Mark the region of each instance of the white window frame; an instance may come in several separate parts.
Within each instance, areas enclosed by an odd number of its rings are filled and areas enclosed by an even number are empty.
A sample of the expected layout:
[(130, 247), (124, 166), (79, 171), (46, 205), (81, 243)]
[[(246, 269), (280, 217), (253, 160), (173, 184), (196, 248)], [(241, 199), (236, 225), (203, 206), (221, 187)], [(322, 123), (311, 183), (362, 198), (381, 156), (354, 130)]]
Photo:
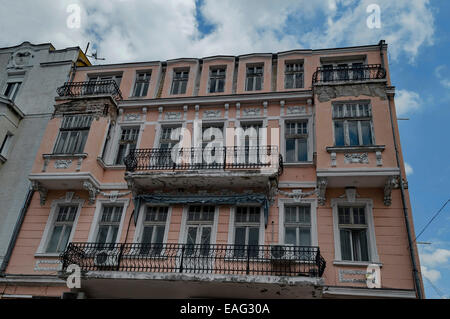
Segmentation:
[[(120, 142), (123, 130), (131, 129), (130, 130), (136, 129), (137, 131), (136, 145), (136, 149), (138, 149), (138, 147), (140, 140), (140, 135), (141, 129), (140, 125), (121, 125), (118, 134), (118, 138), (116, 142), (115, 151), (113, 160), (113, 164), (116, 165), (125, 165), (123, 164), (118, 164), (117, 162), (117, 158), (119, 151), (120, 147), (119, 142)], [(130, 143), (126, 143), (127, 145), (124, 155), (125, 156), (129, 155), (130, 149)]]
[[(82, 129), (78, 128), (72, 129), (64, 129), (62, 128), (64, 121), (65, 117), (64, 115), (61, 119), (61, 123), (59, 127), (57, 136), (54, 142), (52, 149), (53, 154), (69, 155), (78, 154), (83, 154), (87, 144), (91, 130), (91, 127), (94, 120), (94, 116), (87, 114), (79, 114), (75, 115), (67, 115), (67, 117), (86, 116), (86, 117), (90, 116), (91, 118), (90, 122), (89, 127), (88, 129)], [(60, 140), (62, 131), (63, 132), (71, 132), (73, 131), (77, 131), (81, 136), (81, 132), (86, 131), (87, 131), (87, 134), (86, 139), (84, 143), (82, 152), (80, 153), (56, 153), (56, 150)], [(66, 147), (67, 149), (67, 144)]]
[[(186, 244), (187, 238), (187, 228), (190, 224), (189, 225), (187, 218), (188, 220), (189, 207), (192, 206), (213, 206), (215, 207), (213, 223), (212, 222), (211, 240), (211, 244), (215, 244), (216, 243), (218, 223), (220, 205), (215, 204), (211, 204), (205, 203), (207, 204), (200, 204), (184, 205), (182, 211), (181, 227), (180, 228), (178, 244)], [(194, 222), (198, 224), (203, 223), (207, 224), (204, 222)]]
[[(376, 145), (374, 127), (373, 121), (372, 104), (368, 101), (339, 101), (341, 102), (332, 103), (332, 120), (333, 140), (333, 144), (337, 147), (363, 147)], [(371, 137), (372, 141), (371, 144), (363, 144), (361, 121), (369, 121), (370, 127)], [(359, 145), (350, 145), (349, 122), (353, 121), (357, 122), (358, 138)], [(344, 138), (344, 145), (336, 146), (336, 133), (335, 122), (338, 121), (343, 122)], [(360, 117), (358, 104), (364, 104), (367, 103), (369, 108), (370, 115), (365, 117)], [(346, 106), (351, 104), (357, 104), (356, 111), (357, 115), (353, 117), (346, 116), (347, 110)], [(334, 118), (334, 111), (335, 107), (340, 105), (344, 106), (343, 107), (343, 111), (344, 117), (340, 118)]]
[[(17, 97), (17, 95), (19, 91), (23, 84), (23, 79), (17, 80), (19, 79), (10, 79), (12, 80), (8, 80), (5, 87), (3, 91), (3, 95), (5, 95), (9, 100), (14, 101)], [(7, 89), (10, 84), (14, 85), (9, 96), (6, 95), (6, 91)]]
[[(209, 71), (208, 77), (207, 94), (223, 93), (225, 92), (226, 80), (227, 67), (225, 66), (210, 66)], [(222, 79), (222, 77), (217, 75), (213, 75), (212, 72), (219, 70), (221, 70), (224, 69), (223, 82), (224, 80), (223, 91), (219, 91), (215, 90), (214, 92), (210, 92), (211, 84), (211, 79), (213, 78), (217, 80), (218, 79)], [(218, 83), (216, 80), (216, 85), (215, 89), (217, 89), (218, 85)]]
[[(172, 76), (170, 89), (169, 91), (169, 95), (182, 95), (187, 94), (188, 87), (190, 74), (191, 71), (189, 67), (187, 68), (174, 68), (172, 71)], [(177, 92), (174, 92), (174, 82), (176, 77), (176, 73), (180, 73), (178, 72), (184, 73), (182, 74), (187, 73), (186, 86), (185, 92), (180, 92), (181, 90), (181, 85), (179, 85), (178, 90)], [(176, 81), (180, 81), (181, 83), (181, 79)]]
[[(245, 65), (245, 91), (252, 92), (256, 92), (263, 91), (264, 89), (264, 82), (265, 64), (263, 63), (250, 63)], [(253, 81), (252, 83), (252, 87), (250, 90), (248, 87), (248, 69), (251, 68), (259, 68), (260, 66), (262, 70), (261, 77), (261, 88), (262, 89), (258, 90), (255, 89), (256, 85), (256, 81)], [(253, 78), (258, 78), (255, 76), (253, 76)]]
[(282, 123), (280, 127), (280, 152), (283, 156), (284, 161), (287, 158), (286, 153), (286, 142), (285, 138), (286, 132), (286, 122), (308, 121), (307, 128), (308, 132), (307, 145), (308, 153), (307, 157), (307, 161), (301, 162), (284, 162), (283, 165), (291, 166), (306, 164), (311, 164), (313, 160), (314, 145), (314, 141), (315, 135), (313, 124), (313, 116), (309, 114), (306, 114), (302, 116), (294, 115), (296, 116), (282, 116)]
[(95, 242), (98, 234), (99, 225), (103, 211), (103, 207), (109, 205), (113, 206), (117, 206), (122, 205), (122, 213), (116, 240), (116, 243), (119, 243), (121, 236), (126, 213), (131, 199), (123, 198), (119, 198), (112, 202), (110, 199), (96, 199), (96, 205), (94, 215), (91, 225), (88, 238), (88, 242)]
[[(144, 227), (144, 223), (147, 207), (168, 207), (168, 209), (165, 227), (163, 242), (165, 244), (167, 244), (168, 235), (169, 231), (173, 206), (171, 205), (166, 204), (162, 203), (161, 204), (157, 203), (159, 204), (146, 204), (141, 206), (137, 223), (134, 235), (133, 242), (134, 243), (141, 243)], [(161, 257), (163, 254), (165, 249), (163, 248), (162, 252), (161, 253)]]
[[(131, 93), (130, 96), (130, 98), (144, 98), (149, 94), (150, 88), (150, 84), (152, 76), (152, 71), (150, 70), (137, 70), (135, 73), (135, 75)], [(142, 95), (144, 86), (142, 86), (140, 91), (139, 94), (141, 95), (135, 95), (136, 86), (138, 82), (138, 76), (144, 74), (148, 74), (148, 86), (147, 91), (145, 95)], [(147, 82), (141, 82), (144, 84)]]
[[(284, 65), (285, 69), (284, 70), (284, 89), (289, 90), (299, 89), (304, 88), (305, 84), (305, 79), (304, 81), (305, 75), (305, 69), (304, 62), (302, 61), (297, 61), (287, 60)], [(288, 73), (292, 73), (294, 76), (293, 83), (293, 87), (291, 88), (287, 88), (287, 77)], [(290, 71), (287, 70), (287, 66), (290, 65), (294, 65), (297, 64), (301, 64), (302, 66), (302, 70)], [(302, 85), (298, 87), (296, 87), (295, 75), (298, 73), (302, 73)]]
[(237, 207), (246, 207), (251, 206), (260, 208), (260, 221), (259, 236), (259, 240), (258, 245), (264, 245), (265, 241), (265, 228), (264, 213), (264, 209), (262, 205), (249, 203), (249, 204), (236, 205), (231, 207), (230, 208), (229, 226), (228, 233), (228, 245), (234, 245), (235, 231), (235, 221), (236, 211)]
[(84, 201), (83, 199), (73, 199), (69, 200), (63, 199), (60, 199), (52, 201), (50, 209), (50, 213), (45, 227), (44, 232), (39, 245), (37, 251), (35, 255), (38, 256), (56, 257), (60, 255), (60, 253), (50, 253), (46, 252), (47, 247), (53, 230), (56, 219), (58, 214), (59, 206), (73, 205), (77, 205), (78, 207), (69, 238), (68, 243), (72, 241), (77, 225), (78, 221)]
[[(145, 124), (142, 122), (135, 122), (131, 123), (124, 123), (116, 124), (111, 133), (112, 137), (112, 141), (110, 143), (109, 149), (105, 149), (106, 154), (105, 161), (108, 165), (122, 167), (125, 165), (116, 165), (115, 162), (117, 155), (119, 147), (119, 143), (121, 135), (123, 129), (132, 128), (139, 128), (139, 130), (136, 147), (138, 149), (141, 142), (142, 137)], [(106, 142), (107, 131), (104, 138), (104, 142)]]
[(317, 216), (317, 199), (302, 199), (298, 201), (292, 198), (282, 198), (278, 200), (279, 217), (278, 242), (279, 245), (285, 245), (285, 230), (284, 232), (285, 224), (284, 226), (285, 220), (285, 206), (294, 206), (309, 205), (310, 207), (311, 236), (311, 246), (318, 246)]
[[(376, 240), (373, 215), (373, 199), (356, 198), (354, 202), (350, 202), (345, 198), (333, 198), (331, 201), (333, 220), (334, 243), (335, 249), (335, 264), (362, 265), (367, 265), (373, 263), (379, 263), (379, 258), (377, 250)], [(341, 253), (340, 233), (339, 229), (338, 206), (355, 207), (365, 207), (367, 229), (369, 256), (369, 261), (352, 261), (342, 260)]]

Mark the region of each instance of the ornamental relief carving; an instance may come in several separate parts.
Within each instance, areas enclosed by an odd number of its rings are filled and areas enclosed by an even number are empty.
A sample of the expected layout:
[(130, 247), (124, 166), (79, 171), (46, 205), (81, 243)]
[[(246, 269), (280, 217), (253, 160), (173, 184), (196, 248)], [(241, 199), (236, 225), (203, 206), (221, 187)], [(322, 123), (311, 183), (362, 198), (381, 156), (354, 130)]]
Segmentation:
[(72, 160), (56, 160), (54, 163), (54, 167), (57, 169), (65, 169), (69, 168), (72, 162)]
[(304, 106), (288, 106), (286, 112), (287, 115), (301, 114), (305, 114), (306, 112), (306, 107)]
[(243, 110), (243, 115), (244, 117), (249, 116), (247, 117), (256, 116), (260, 116), (261, 112), (261, 109), (259, 108), (246, 108), (244, 109)]
[(367, 164), (369, 163), (368, 158), (368, 153), (345, 153), (344, 156), (344, 163), (348, 164), (355, 163)]
[(203, 117), (206, 118), (220, 118), (221, 116), (221, 111), (219, 110), (205, 110), (203, 113)]
[(165, 115), (165, 119), (168, 120), (178, 120), (182, 118), (182, 113), (180, 112), (166, 112)]
[(314, 89), (317, 95), (320, 102), (326, 102), (338, 97), (352, 96), (357, 97), (361, 95), (376, 97), (379, 97), (383, 100), (387, 99), (386, 91), (385, 87), (385, 83), (362, 83), (364, 84), (342, 85), (325, 85), (315, 86)]

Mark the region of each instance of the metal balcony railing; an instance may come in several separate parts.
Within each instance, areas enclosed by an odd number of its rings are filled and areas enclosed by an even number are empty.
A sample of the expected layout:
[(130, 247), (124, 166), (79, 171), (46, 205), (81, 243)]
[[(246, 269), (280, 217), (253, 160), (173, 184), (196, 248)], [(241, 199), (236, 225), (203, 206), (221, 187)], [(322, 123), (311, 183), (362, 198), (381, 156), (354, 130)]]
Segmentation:
[(77, 97), (88, 96), (105, 95), (110, 95), (117, 101), (123, 99), (121, 92), (115, 80), (101, 80), (99, 81), (73, 82), (67, 82), (62, 86), (57, 89), (58, 95), (62, 97)]
[(277, 146), (234, 147), (204, 148), (181, 148), (175, 149), (163, 148), (137, 149), (133, 150), (125, 157), (124, 161), (127, 171), (164, 170), (191, 170), (214, 169), (220, 169), (224, 170), (231, 169), (249, 169), (272, 168), (277, 169), (280, 175), (283, 167), (283, 160)]
[(321, 277), (326, 266), (326, 262), (321, 255), (318, 247), (308, 246), (273, 245), (237, 245), (215, 244), (171, 244), (121, 243), (113, 244), (91, 243), (70, 243), (64, 252), (60, 255), (63, 271), (71, 264), (76, 264), (84, 271), (114, 271), (173, 273), (253, 275), (298, 276)]
[(386, 72), (384, 68), (379, 64), (370, 64), (368, 65), (364, 65), (348, 67), (318, 67), (313, 76), (313, 84), (320, 84), (338, 82), (367, 81), (366, 80), (384, 79), (386, 76)]

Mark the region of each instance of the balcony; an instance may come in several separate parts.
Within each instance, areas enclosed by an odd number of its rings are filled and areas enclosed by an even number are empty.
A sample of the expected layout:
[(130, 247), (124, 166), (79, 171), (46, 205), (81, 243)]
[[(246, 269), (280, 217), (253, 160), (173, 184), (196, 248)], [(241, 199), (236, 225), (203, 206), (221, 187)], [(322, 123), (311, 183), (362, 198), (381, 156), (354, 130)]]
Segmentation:
[(82, 268), (81, 287), (89, 298), (174, 298), (178, 299), (197, 298), (311, 298), (321, 296), (323, 285), (322, 277), (326, 264), (318, 247), (306, 246), (272, 245), (258, 245), (252, 246), (217, 244), (198, 244), (194, 245), (171, 243), (160, 244), (128, 243), (106, 244), (98, 243), (70, 243), (66, 249), (60, 256), (62, 267), (61, 277), (65, 278), (71, 273), (66, 271), (69, 265), (74, 264)]
[(386, 75), (386, 71), (381, 65), (377, 64), (369, 64), (367, 65), (356, 66), (350, 67), (318, 67), (313, 76), (313, 85), (322, 84), (329, 84), (345, 82), (356, 82), (365, 81), (380, 80), (385, 79)]
[(121, 92), (118, 85), (114, 80), (103, 80), (101, 81), (72, 82), (67, 82), (62, 86), (57, 89), (57, 92), (60, 97), (69, 98), (77, 97), (100, 96), (110, 95), (115, 101), (119, 101), (123, 99)]
[(265, 187), (268, 181), (277, 177), (282, 173), (283, 161), (277, 146), (258, 146), (256, 147), (230, 147), (208, 148), (186, 148), (170, 149), (164, 148), (140, 149), (132, 150), (124, 160), (127, 172), (125, 177), (128, 181), (133, 180), (139, 187), (148, 188), (158, 188), (162, 187), (179, 188), (201, 187), (207, 189), (234, 187)]

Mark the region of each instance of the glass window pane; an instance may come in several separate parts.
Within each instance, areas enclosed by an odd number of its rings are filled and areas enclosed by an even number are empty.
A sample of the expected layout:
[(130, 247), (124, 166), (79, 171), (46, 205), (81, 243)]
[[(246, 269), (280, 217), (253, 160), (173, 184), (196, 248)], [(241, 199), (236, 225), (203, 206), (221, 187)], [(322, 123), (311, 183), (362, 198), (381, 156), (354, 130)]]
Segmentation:
[(151, 227), (144, 227), (142, 238), (142, 243), (151, 243), (152, 241), (153, 226), (149, 226)]
[(372, 143), (372, 136), (370, 124), (370, 121), (362, 121), (360, 122), (361, 126), (362, 140), (363, 145), (371, 145)]
[(336, 121), (334, 122), (335, 130), (334, 129), (335, 137), (335, 145), (338, 146), (344, 146), (345, 144), (344, 134), (343, 121)]
[(298, 146), (298, 155), (297, 160), (301, 162), (302, 161), (307, 161), (307, 152), (308, 154), (307, 147), (307, 141), (304, 139), (299, 139), (297, 140)]
[(341, 229), (340, 232), (341, 255), (342, 260), (352, 260), (351, 247), (351, 241), (350, 239), (351, 233), (350, 231)]
[(69, 225), (69, 226), (64, 227), (64, 228), (61, 241), (59, 246), (58, 248), (58, 252), (62, 252), (66, 247), (68, 243), (70, 235), (72, 228), (73, 227)]
[(293, 74), (287, 74), (286, 77), (285, 88), (287, 89), (289, 89), (293, 88), (293, 84), (294, 78)]
[(359, 145), (357, 121), (349, 121), (348, 123), (349, 141), (350, 145)]
[(289, 162), (295, 162), (295, 139), (286, 139), (286, 161)]
[(107, 236), (108, 232), (108, 226), (100, 226), (99, 228), (96, 242), (101, 243), (106, 243)]
[(63, 229), (63, 226), (55, 226), (53, 230), (53, 232), (47, 248), (47, 252), (56, 252), (61, 233)]
[(111, 226), (111, 233), (109, 241), (109, 243), (115, 243), (117, 238), (118, 230), (119, 227), (117, 226)]
[(365, 230), (363, 230), (359, 232), (359, 238), (361, 253), (361, 261), (369, 261), (369, 256), (367, 238), (367, 231)]
[(296, 236), (296, 228), (294, 227), (286, 227), (285, 230), (285, 244), (288, 244), (297, 245)]
[(235, 230), (235, 245), (245, 245), (245, 227), (237, 227)]
[(248, 77), (247, 80), (247, 91), (252, 91), (253, 89), (253, 77)]
[(311, 239), (310, 228), (302, 227), (300, 227), (299, 230), (299, 245), (302, 246), (310, 246), (311, 244)]
[(248, 244), (251, 245), (258, 245), (259, 241), (259, 228), (253, 227), (251, 228), (249, 228), (249, 240)]

